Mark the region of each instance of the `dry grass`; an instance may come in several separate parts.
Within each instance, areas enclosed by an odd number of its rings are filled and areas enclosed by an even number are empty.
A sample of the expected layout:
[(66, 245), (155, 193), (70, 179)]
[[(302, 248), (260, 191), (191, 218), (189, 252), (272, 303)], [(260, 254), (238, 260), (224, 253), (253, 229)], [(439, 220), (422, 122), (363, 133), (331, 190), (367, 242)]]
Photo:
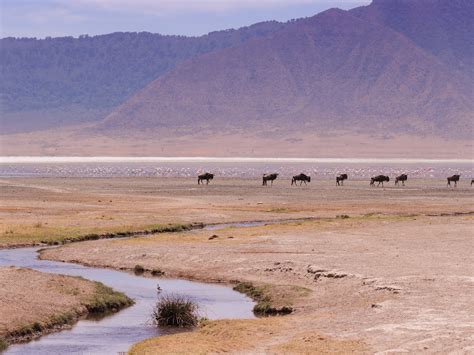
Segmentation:
[(316, 334), (313, 332), (307, 332), (305, 333), (301, 333), (295, 336), (288, 341), (274, 346), (270, 348), (270, 352), (281, 354), (298, 354), (302, 355), (321, 354), (364, 354), (362, 353), (370, 354), (369, 348), (367, 346), (364, 342), (357, 340), (343, 340)]
[(57, 245), (72, 242), (101, 239), (120, 238), (148, 234), (184, 231), (192, 228), (193, 224), (156, 224), (150, 225), (120, 226), (96, 228), (86, 227), (75, 227), (47, 226), (40, 223), (36, 223), (33, 225), (4, 225), (0, 227), (0, 247), (39, 245), (37, 244)]
[[(366, 215), (395, 215), (406, 214), (451, 212), (472, 210), (472, 189), (444, 189), (444, 181), (412, 181), (413, 185), (424, 189), (400, 188), (370, 189), (366, 181), (353, 181), (342, 189), (335, 188), (332, 181), (316, 181), (310, 186), (300, 189), (291, 189), (282, 181), (271, 189), (262, 189), (259, 182), (250, 180), (221, 179), (210, 187), (197, 189), (195, 179), (135, 178), (100, 179), (85, 179), (77, 178), (61, 179), (50, 178), (46, 179), (0, 179), (0, 192), (2, 202), (0, 208), (0, 248), (15, 245), (29, 245), (42, 242), (52, 243), (105, 234), (119, 234), (153, 229), (153, 225), (166, 226), (170, 224), (187, 225), (198, 222), (211, 223), (251, 220), (265, 220), (308, 217), (333, 218), (339, 215), (349, 215), (351, 219)], [(410, 197), (409, 203), (406, 203), (405, 197)]]
[(304, 354), (324, 353), (343, 354), (364, 352), (367, 348), (365, 344), (359, 341), (343, 340), (318, 335), (314, 333), (299, 335), (295, 337), (289, 337), (285, 334), (288, 325), (282, 317), (251, 320), (228, 320), (205, 322), (196, 330), (190, 333), (179, 334), (164, 336), (143, 341), (133, 346), (129, 351), (129, 355), (176, 354), (202, 354), (225, 353), (265, 353), (264, 349), (269, 349), (269, 353)]
[(186, 333), (160, 337), (146, 340), (134, 346), (130, 349), (130, 355), (161, 354), (201, 354), (244, 351), (248, 351), (255, 347), (259, 341), (264, 339), (274, 332), (282, 328), (283, 323), (279, 319), (273, 318), (268, 318), (259, 320), (237, 320), (231, 321), (227, 320), (207, 322), (202, 324), (198, 329), (190, 333)]

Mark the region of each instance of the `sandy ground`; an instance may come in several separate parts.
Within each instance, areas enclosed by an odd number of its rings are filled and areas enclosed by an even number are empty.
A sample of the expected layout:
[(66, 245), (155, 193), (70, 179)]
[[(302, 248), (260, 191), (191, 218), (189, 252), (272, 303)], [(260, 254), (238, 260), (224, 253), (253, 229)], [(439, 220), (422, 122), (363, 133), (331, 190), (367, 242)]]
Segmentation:
[(93, 298), (96, 291), (96, 283), (86, 280), (67, 276), (42, 273), (28, 269), (21, 269), (13, 268), (0, 268), (0, 338), (5, 337), (9, 332), (30, 326), (35, 322), (48, 322), (52, 316), (68, 312), (76, 314), (86, 312), (84, 303)]
[(52, 228), (86, 228), (90, 227), (111, 228), (125, 224), (136, 226), (147, 224), (197, 222), (213, 223), (246, 220), (263, 220), (312, 217), (312, 220), (265, 226), (167, 234), (123, 240), (94, 241), (72, 244), (43, 253), (43, 257), (117, 268), (132, 268), (138, 264), (150, 269), (161, 269), (169, 276), (220, 282), (247, 281), (266, 287), (276, 305), (292, 305), (296, 311), (290, 316), (236, 322), (228, 321), (215, 322), (186, 336), (187, 349), (181, 334), (151, 340), (133, 348), (137, 353), (174, 352), (179, 349), (198, 352), (231, 351), (282, 353), (329, 352), (427, 352), (474, 351), (472, 316), (474, 312), (473, 291), (474, 267), (472, 261), (473, 241), (473, 190), (466, 187), (448, 190), (442, 180), (411, 180), (407, 188), (369, 188), (366, 181), (349, 181), (345, 187), (335, 188), (334, 182), (316, 181), (307, 187), (290, 188), (283, 180), (272, 188), (262, 188), (257, 181), (239, 180), (220, 180), (211, 185), (198, 187), (194, 181), (180, 179), (131, 179), (3, 179), (0, 185), (2, 196), (1, 222), (6, 231), (32, 227), (39, 222)]
[(217, 179), (210, 186), (197, 186), (195, 179), (135, 178), (91, 179), (69, 178), (45, 178), (41, 179), (0, 179), (0, 246), (27, 244), (57, 237), (119, 230), (125, 228), (138, 229), (155, 224), (178, 223), (219, 223), (235, 221), (315, 217), (334, 217), (340, 214), (353, 216), (374, 213), (397, 215), (402, 214), (434, 214), (473, 211), (473, 191), (466, 182), (456, 189), (447, 189), (443, 180), (410, 180), (407, 188), (394, 188), (392, 183), (386, 188), (370, 188), (367, 181), (350, 181), (342, 188), (336, 188), (333, 181), (314, 181), (307, 187), (290, 188), (288, 179), (279, 179), (272, 188), (263, 188), (260, 181), (252, 180)]
[[(322, 128), (315, 129), (308, 127), (302, 132), (298, 126), (294, 132), (276, 127), (270, 128), (266, 126), (255, 132), (216, 132), (212, 130), (203, 130), (199, 132), (165, 130), (157, 132), (124, 132), (120, 135), (110, 136), (92, 133), (88, 123), (80, 126), (6, 135), (0, 135), (0, 150), (4, 156), (29, 156), (33, 155), (46, 156), (196, 156), (218, 156), (229, 157), (233, 156), (258, 157), (312, 157), (316, 155), (326, 157), (378, 157), (382, 158), (412, 156), (415, 151), (417, 157), (438, 159), (443, 158), (473, 158), (473, 140), (450, 140), (434, 137), (424, 137), (408, 135), (391, 136), (376, 134), (355, 134), (351, 132), (339, 131), (327, 132), (321, 135), (314, 134)], [(454, 145), (459, 149), (445, 149)]]

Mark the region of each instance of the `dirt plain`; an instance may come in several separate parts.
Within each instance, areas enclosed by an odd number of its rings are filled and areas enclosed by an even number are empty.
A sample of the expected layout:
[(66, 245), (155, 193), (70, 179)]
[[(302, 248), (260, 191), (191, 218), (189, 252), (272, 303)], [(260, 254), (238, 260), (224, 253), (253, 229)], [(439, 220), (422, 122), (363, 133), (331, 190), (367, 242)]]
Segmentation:
[(167, 336), (143, 342), (132, 349), (132, 353), (185, 352), (263, 352), (267, 353), (362, 352), (469, 352), (474, 350), (472, 314), (474, 314), (473, 293), (474, 266), (472, 262), (473, 241), (474, 193), (464, 180), (457, 189), (448, 189), (442, 180), (410, 180), (407, 187), (370, 188), (367, 181), (348, 181), (344, 187), (336, 188), (334, 182), (314, 181), (306, 187), (290, 187), (288, 180), (277, 181), (273, 187), (263, 188), (257, 180), (218, 179), (208, 186), (197, 186), (194, 179), (136, 178), (90, 179), (36, 179), (1, 179), (0, 186), (2, 194), (0, 244), (6, 247), (39, 242), (46, 234), (58, 236), (73, 232), (77, 234), (126, 228), (138, 229), (157, 224), (219, 223), (262, 220), (280, 220), (279, 224), (249, 227), (230, 227), (213, 231), (198, 230), (159, 234), (124, 240), (91, 241), (71, 244), (43, 253), (41, 257), (115, 268), (132, 268), (138, 264), (148, 269), (161, 269), (166, 276), (229, 283), (246, 281), (264, 289), (276, 306), (288, 305), (294, 308), (292, 315), (244, 321), (213, 321), (192, 333)]
[[(171, 129), (149, 130), (137, 133), (129, 130), (117, 131), (112, 135), (105, 135), (95, 131), (95, 123), (68, 127), (63, 127), (24, 133), (0, 135), (0, 149), (5, 156), (29, 156), (32, 152), (41, 156), (214, 156), (229, 157), (313, 157), (315, 152), (324, 157), (340, 158), (351, 157), (386, 158), (411, 157), (415, 151), (418, 156), (435, 159), (446, 158), (450, 159), (471, 158), (473, 151), (473, 143), (471, 139), (445, 139), (432, 136), (424, 136), (404, 134), (390, 135), (373, 132), (369, 133), (355, 133), (351, 131), (326, 131), (318, 136), (315, 132), (321, 132), (321, 126), (300, 128), (282, 127), (265, 124), (261, 127), (256, 127), (253, 131), (228, 128), (224, 131), (216, 130), (212, 127), (203, 127), (198, 131), (188, 128), (180, 130)], [(459, 149), (445, 149), (454, 145)], [(212, 136), (212, 144), (202, 144), (209, 141)], [(39, 113), (34, 112), (36, 121)]]

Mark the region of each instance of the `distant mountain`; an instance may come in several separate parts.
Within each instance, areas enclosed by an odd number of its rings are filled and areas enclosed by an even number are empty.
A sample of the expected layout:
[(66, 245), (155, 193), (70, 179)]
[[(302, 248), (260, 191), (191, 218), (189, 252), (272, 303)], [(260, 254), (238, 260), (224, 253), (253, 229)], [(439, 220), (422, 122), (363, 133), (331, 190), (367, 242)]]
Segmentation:
[[(94, 155), (101, 149), (108, 154), (194, 154), (257, 154), (261, 152), (277, 152), (281, 155), (318, 154), (332, 155), (329, 144), (341, 154), (356, 154), (355, 145), (363, 155), (371, 155), (388, 141), (393, 153), (412, 151), (411, 147), (418, 147), (425, 155), (436, 156), (450, 153), (445, 147), (447, 141), (457, 140), (453, 146), (472, 154), (474, 107), (474, 0), (374, 0), (372, 4), (347, 11), (332, 9), (314, 16), (285, 23), (267, 22), (236, 30), (223, 31), (196, 38), (154, 35), (147, 33), (119, 33), (103, 36), (38, 40), (9, 38), (1, 40), (0, 96), (2, 108), (0, 124), (3, 133), (33, 131), (29, 134), (9, 136), (8, 152), (25, 152), (32, 149), (50, 154), (79, 154), (83, 151)], [(27, 148), (11, 148), (17, 142)], [(214, 141), (210, 146), (202, 141)], [(34, 131), (53, 127), (43, 132)]]
[[(422, 46), (383, 21), (372, 20), (372, 13), (380, 13), (408, 1), (386, 0), (351, 12), (333, 9), (310, 18), (290, 23), (270, 37), (250, 40), (237, 46), (199, 56), (183, 63), (136, 94), (121, 105), (96, 127), (103, 132), (144, 131), (170, 129), (195, 131), (212, 129), (216, 132), (252, 131), (275, 126), (289, 131), (310, 130), (317, 134), (339, 130), (359, 132), (409, 133), (419, 135), (440, 135), (451, 138), (471, 136), (474, 107), (469, 85), (454, 68), (462, 70), (466, 58), (456, 62), (441, 50), (437, 53), (432, 43)], [(447, 9), (452, 6), (457, 9), (459, 1), (435, 0)], [(443, 26), (446, 36), (464, 31)], [(410, 0), (414, 2), (428, 3), (424, 0)], [(427, 19), (422, 27), (430, 27)], [(443, 16), (438, 10), (434, 16)], [(465, 24), (461, 21), (458, 25), (464, 28)]]
[(1, 117), (0, 124), (3, 132), (28, 131), (60, 125), (69, 125), (102, 118), (125, 99), (183, 61), (198, 55), (237, 45), (251, 38), (266, 36), (282, 28), (284, 24), (273, 21), (233, 30), (219, 31), (200, 37), (168, 36), (148, 33), (114, 33), (109, 35), (54, 38), (40, 40), (32, 38), (5, 38), (0, 40), (0, 97)]
[(350, 13), (365, 20), (374, 21), (382, 25), (389, 27), (410, 39), (417, 45), (433, 55), (451, 68), (468, 77), (471, 85), (474, 78), (474, 1), (470, 0), (374, 0), (369, 6), (353, 9)]

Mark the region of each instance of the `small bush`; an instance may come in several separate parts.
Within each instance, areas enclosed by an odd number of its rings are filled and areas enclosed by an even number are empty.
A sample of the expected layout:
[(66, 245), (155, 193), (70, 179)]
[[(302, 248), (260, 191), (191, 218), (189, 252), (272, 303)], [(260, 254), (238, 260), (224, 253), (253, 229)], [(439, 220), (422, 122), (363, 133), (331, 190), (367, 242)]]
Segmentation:
[(145, 268), (142, 266), (137, 264), (137, 266), (136, 264), (133, 270), (135, 274), (140, 275), (138, 274), (143, 274), (145, 272)]
[(346, 219), (350, 218), (349, 215), (338, 215), (337, 214), (336, 219)]
[(244, 294), (256, 301), (261, 301), (265, 299), (262, 289), (254, 286), (252, 283), (248, 282), (240, 282), (232, 289), (236, 291)]
[(0, 339), (0, 351), (1, 351), (5, 350), (8, 346), (8, 344), (6, 340), (1, 338)]
[(41, 332), (43, 330), (43, 326), (38, 322), (35, 322), (32, 327), (35, 332)]
[(153, 312), (153, 321), (157, 326), (166, 327), (177, 327), (182, 328), (193, 327), (197, 325), (199, 320), (198, 313), (198, 305), (193, 301), (184, 297), (178, 296), (163, 296), (158, 301)]

